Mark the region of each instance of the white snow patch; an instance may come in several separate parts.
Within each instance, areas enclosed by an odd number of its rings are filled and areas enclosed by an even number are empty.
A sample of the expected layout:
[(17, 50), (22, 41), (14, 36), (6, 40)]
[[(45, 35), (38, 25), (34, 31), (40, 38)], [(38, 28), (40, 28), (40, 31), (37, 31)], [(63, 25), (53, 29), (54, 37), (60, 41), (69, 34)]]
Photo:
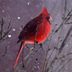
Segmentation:
[(11, 38), (12, 37), (9, 33), (8, 37)]
[(30, 2), (27, 2), (28, 7), (30, 4)]
[(17, 19), (20, 20), (22, 18), (18, 16)]
[(16, 29), (14, 28), (11, 30), (16, 31)]

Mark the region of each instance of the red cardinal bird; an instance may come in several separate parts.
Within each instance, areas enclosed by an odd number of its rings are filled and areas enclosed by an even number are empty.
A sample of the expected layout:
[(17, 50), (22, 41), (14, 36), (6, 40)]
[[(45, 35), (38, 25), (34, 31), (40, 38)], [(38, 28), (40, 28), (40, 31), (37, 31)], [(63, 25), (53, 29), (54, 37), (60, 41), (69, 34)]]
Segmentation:
[(21, 32), (18, 38), (19, 38), (18, 43), (21, 42), (20, 48), (18, 52), (14, 66), (14, 69), (18, 63), (19, 58), (22, 51), (26, 44), (34, 44), (36, 42), (39, 44), (43, 43), (49, 35), (51, 31), (51, 24), (49, 20), (50, 18), (50, 16), (46, 8), (44, 6), (40, 14), (36, 17), (27, 23), (26, 25)]

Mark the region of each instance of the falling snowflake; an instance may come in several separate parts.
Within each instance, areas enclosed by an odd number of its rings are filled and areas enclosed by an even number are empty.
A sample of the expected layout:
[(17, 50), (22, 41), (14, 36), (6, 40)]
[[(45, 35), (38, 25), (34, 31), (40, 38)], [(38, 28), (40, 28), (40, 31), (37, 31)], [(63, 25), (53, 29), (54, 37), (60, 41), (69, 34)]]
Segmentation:
[(11, 38), (11, 35), (9, 33), (8, 37)]
[(14, 28), (11, 30), (15, 31), (17, 29)]
[(27, 2), (27, 5), (30, 5), (30, 2)]
[(22, 18), (18, 17), (16, 18), (19, 20)]

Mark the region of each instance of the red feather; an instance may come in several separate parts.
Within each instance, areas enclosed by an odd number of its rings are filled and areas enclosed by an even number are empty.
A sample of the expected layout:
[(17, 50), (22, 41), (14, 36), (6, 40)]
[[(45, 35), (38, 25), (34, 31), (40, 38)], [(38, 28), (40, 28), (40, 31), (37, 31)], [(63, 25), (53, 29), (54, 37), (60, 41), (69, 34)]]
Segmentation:
[(22, 51), (24, 45), (25, 46), (27, 44), (34, 44), (35, 40), (39, 43), (38, 44), (42, 43), (46, 40), (49, 35), (51, 31), (51, 24), (49, 20), (50, 16), (46, 8), (44, 6), (40, 14), (36, 17), (27, 23), (26, 25), (20, 33), (19, 37), (17, 38), (19, 38), (18, 43), (21, 42), (21, 44), (17, 57), (15, 62), (14, 67), (15, 68), (18, 62), (20, 55)]

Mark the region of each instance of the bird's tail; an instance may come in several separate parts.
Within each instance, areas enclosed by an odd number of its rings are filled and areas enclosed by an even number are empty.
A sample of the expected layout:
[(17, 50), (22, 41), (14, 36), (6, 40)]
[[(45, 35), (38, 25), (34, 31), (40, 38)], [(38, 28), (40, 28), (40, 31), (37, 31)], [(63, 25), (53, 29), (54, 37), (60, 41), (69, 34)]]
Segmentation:
[(16, 60), (13, 67), (15, 70), (15, 68), (18, 63), (20, 56), (25, 45), (25, 42), (22, 42), (19, 49), (16, 59)]

